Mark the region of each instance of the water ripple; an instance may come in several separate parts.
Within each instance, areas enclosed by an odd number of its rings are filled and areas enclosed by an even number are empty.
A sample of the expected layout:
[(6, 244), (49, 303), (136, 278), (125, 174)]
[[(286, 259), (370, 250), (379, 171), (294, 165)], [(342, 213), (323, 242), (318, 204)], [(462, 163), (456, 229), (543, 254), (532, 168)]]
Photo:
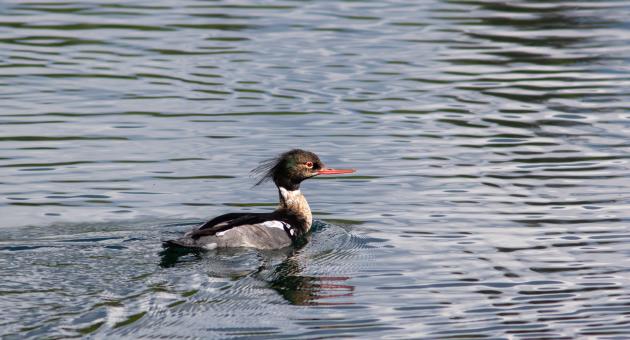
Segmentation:
[[(628, 332), (628, 218), (628, 99), (629, 5), (622, 1), (509, 2), (490, 0), (272, 2), (248, 1), (111, 2), (33, 1), (8, 0), (0, 4), (0, 239), (1, 307), (0, 334), (8, 338), (73, 337), (204, 337), (311, 338), (315, 337), (540, 338), (624, 337)], [(159, 256), (160, 241), (183, 233), (204, 218), (231, 210), (262, 211), (275, 207), (277, 194), (272, 186), (249, 190), (255, 181), (246, 176), (258, 162), (293, 147), (312, 149), (330, 166), (355, 166), (358, 175), (306, 181), (302, 186), (319, 221), (309, 243), (294, 251), (266, 253), (245, 250), (184, 256), (171, 264)]]

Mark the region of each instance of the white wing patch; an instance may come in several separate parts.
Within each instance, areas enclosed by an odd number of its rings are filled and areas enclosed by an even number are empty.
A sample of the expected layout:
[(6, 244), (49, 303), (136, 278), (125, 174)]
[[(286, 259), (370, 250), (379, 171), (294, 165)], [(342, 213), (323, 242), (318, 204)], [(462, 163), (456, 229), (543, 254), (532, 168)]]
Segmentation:
[(217, 243), (210, 243), (206, 244), (202, 247), (208, 250), (212, 250), (216, 248), (217, 248)]
[[(276, 228), (284, 231), (286, 227), (289, 231), (290, 235), (293, 236), (295, 232), (288, 223), (282, 221), (272, 220), (273, 221), (268, 221), (258, 224), (266, 228)], [(233, 230), (231, 229), (223, 231), (222, 231), (215, 234), (215, 236), (220, 237), (224, 236), (227, 232)], [(207, 245), (211, 247), (212, 247), (213, 244)], [(214, 244), (214, 247), (216, 247), (216, 244)], [(213, 249), (215, 248), (211, 248), (209, 249)]]
[(267, 221), (260, 224), (263, 226), (269, 228), (278, 228), (284, 230), (285, 225), (286, 226), (289, 227), (289, 225), (281, 221), (278, 221), (274, 220), (272, 221)]
[(295, 235), (294, 234), (294, 231), (289, 224), (286, 223), (281, 221), (274, 220), (272, 221), (267, 221), (260, 224), (263, 226), (269, 228), (277, 228), (283, 230), (288, 229), (291, 236)]

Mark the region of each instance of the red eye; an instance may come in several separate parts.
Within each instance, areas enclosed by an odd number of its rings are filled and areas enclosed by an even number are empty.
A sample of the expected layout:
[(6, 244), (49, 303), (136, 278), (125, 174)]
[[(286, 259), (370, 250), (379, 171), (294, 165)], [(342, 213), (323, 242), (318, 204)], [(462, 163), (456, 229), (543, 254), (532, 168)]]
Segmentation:
[(312, 168), (313, 167), (313, 163), (309, 161), (310, 162), (306, 162), (305, 164), (308, 168)]

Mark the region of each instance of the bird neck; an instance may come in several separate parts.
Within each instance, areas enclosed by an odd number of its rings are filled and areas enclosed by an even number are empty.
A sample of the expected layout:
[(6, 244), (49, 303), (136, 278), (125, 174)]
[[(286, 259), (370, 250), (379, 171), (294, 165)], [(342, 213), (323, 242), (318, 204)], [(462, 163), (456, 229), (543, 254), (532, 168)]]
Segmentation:
[(303, 224), (304, 231), (308, 231), (312, 224), (312, 214), (310, 208), (306, 199), (299, 189), (295, 190), (288, 190), (281, 186), (278, 186), (280, 200), (280, 204), (277, 210), (283, 210), (294, 216), (300, 220), (301, 224)]

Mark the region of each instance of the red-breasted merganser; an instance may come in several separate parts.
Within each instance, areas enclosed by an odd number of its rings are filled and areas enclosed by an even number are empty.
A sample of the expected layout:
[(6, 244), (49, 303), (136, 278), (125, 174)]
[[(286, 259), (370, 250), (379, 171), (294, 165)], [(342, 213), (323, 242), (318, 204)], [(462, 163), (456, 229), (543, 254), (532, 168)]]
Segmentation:
[(263, 174), (257, 185), (272, 179), (278, 189), (280, 204), (273, 212), (265, 213), (228, 213), (214, 218), (195, 229), (187, 233), (180, 239), (165, 241), (163, 247), (181, 247), (193, 249), (208, 249), (234, 247), (249, 247), (261, 249), (280, 249), (288, 246), (311, 229), (312, 221), (312, 216), (310, 208), (304, 196), (300, 190), (300, 182), (318, 175), (330, 175), (354, 173), (355, 169), (327, 169), (317, 155), (309, 151), (294, 149), (264, 162), (251, 172), (255, 174)]

